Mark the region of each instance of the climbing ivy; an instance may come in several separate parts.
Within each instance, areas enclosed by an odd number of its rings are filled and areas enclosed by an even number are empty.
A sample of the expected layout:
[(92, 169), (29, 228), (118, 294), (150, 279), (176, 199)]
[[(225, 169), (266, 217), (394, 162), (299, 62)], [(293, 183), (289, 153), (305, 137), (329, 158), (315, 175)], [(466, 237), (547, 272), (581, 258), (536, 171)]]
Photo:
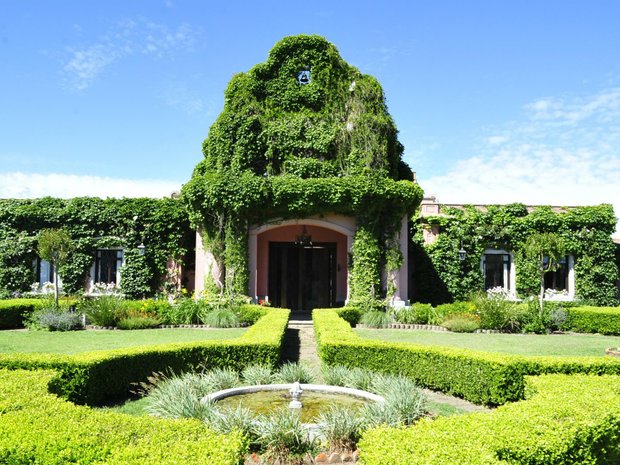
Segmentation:
[[(75, 293), (84, 290), (86, 276), (93, 262), (96, 250), (101, 248), (120, 247), (124, 249), (126, 265), (121, 269), (121, 285), (127, 295), (134, 297), (152, 294), (158, 290), (166, 273), (167, 259), (183, 260), (192, 248), (193, 235), (183, 205), (176, 199), (110, 199), (88, 198), (60, 199), (47, 197), (39, 199), (18, 200), (14, 199), (0, 200), (0, 294), (28, 291), (35, 278), (33, 264), (36, 257), (36, 237), (41, 229), (64, 227), (69, 233), (76, 245), (67, 262), (59, 270), (65, 292)], [(144, 256), (138, 255), (137, 246), (141, 243), (147, 244)]]
[[(426, 302), (439, 303), (454, 300), (463, 300), (473, 291), (483, 289), (483, 278), (480, 266), (481, 258), (486, 248), (494, 248), (512, 251), (515, 256), (517, 292), (520, 297), (536, 295), (539, 286), (536, 264), (528, 262), (523, 249), (528, 237), (535, 233), (556, 233), (565, 244), (567, 253), (574, 256), (576, 295), (583, 300), (601, 305), (618, 305), (616, 282), (619, 273), (614, 258), (615, 247), (611, 238), (616, 222), (612, 206), (606, 205), (569, 208), (558, 211), (548, 207), (536, 207), (531, 211), (523, 204), (502, 205), (492, 205), (484, 209), (468, 206), (462, 208), (442, 208), (442, 215), (423, 218), (414, 225), (410, 253), (412, 269), (413, 299)], [(423, 239), (423, 229), (436, 225), (441, 230), (434, 244), (425, 245)], [(467, 252), (466, 259), (460, 262), (458, 253), (461, 244)]]
[[(183, 188), (182, 198), (187, 206), (192, 224), (203, 231), (205, 248), (213, 254), (223, 278), (206, 284), (206, 289), (228, 288), (237, 294), (247, 293), (247, 235), (249, 226), (277, 219), (304, 218), (312, 215), (332, 213), (355, 216), (358, 228), (354, 241), (351, 275), (351, 299), (381, 298), (393, 288), (382, 282), (383, 273), (397, 269), (402, 259), (395, 240), (402, 216), (411, 215), (421, 200), (422, 190), (411, 181), (412, 172), (401, 159), (403, 148), (398, 140), (396, 127), (388, 112), (383, 91), (376, 80), (346, 63), (332, 44), (318, 36), (301, 35), (282, 39), (270, 52), (267, 61), (233, 77), (225, 93), (224, 109), (210, 129), (203, 146), (204, 159), (196, 166), (192, 178)], [(297, 76), (302, 71), (310, 71), (310, 83), (300, 84)]]

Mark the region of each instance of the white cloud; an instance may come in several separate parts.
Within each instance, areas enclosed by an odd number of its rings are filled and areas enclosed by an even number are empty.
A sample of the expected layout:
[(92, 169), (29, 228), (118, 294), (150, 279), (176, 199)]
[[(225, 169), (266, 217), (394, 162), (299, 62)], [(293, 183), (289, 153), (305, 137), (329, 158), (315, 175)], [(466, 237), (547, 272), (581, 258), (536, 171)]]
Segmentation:
[(188, 24), (182, 24), (175, 29), (171, 29), (164, 25), (153, 22), (143, 18), (122, 21), (91, 45), (80, 47), (68, 48), (69, 56), (64, 62), (63, 71), (66, 81), (77, 90), (84, 90), (89, 87), (100, 74), (109, 66), (118, 60), (138, 54), (161, 58), (178, 50), (190, 49), (196, 41), (197, 32)]
[(190, 115), (206, 112), (208, 109), (208, 105), (202, 98), (195, 94), (186, 87), (182, 85), (178, 85), (176, 86), (172, 86), (166, 90), (163, 97), (166, 104), (171, 107), (178, 109)]
[(165, 180), (143, 179), (135, 180), (129, 179), (52, 173), (48, 174), (39, 174), (16, 172), (0, 173), (0, 198), (37, 198), (47, 196), (66, 198), (85, 196), (106, 198), (111, 197), (119, 198), (124, 197), (147, 197), (158, 198), (170, 196), (171, 192), (180, 190), (181, 184)]
[[(526, 106), (527, 120), (507, 123), (499, 136), (496, 131), (481, 142), (483, 148), (476, 155), (461, 160), (446, 174), (420, 180), (427, 195), (436, 195), (441, 203), (501, 203), (520, 202), (533, 205), (548, 204), (567, 206), (612, 203), (616, 214), (620, 213), (620, 88), (610, 88), (596, 95), (580, 99), (541, 99)], [(620, 222), (615, 235), (620, 237)]]

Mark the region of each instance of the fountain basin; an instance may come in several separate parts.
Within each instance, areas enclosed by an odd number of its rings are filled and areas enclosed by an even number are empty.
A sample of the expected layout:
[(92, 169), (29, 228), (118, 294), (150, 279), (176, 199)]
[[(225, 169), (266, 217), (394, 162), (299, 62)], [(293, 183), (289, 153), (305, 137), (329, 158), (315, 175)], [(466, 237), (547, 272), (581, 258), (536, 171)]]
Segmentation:
[[(228, 389), (216, 392), (204, 397), (201, 402), (216, 402), (223, 406), (235, 407), (240, 404), (258, 414), (264, 414), (279, 408), (288, 407), (291, 400), (290, 390), (293, 384), (271, 384), (248, 386)], [(305, 423), (313, 423), (318, 414), (328, 409), (330, 405), (342, 405), (347, 408), (356, 409), (370, 402), (384, 402), (384, 398), (378, 395), (356, 389), (328, 385), (306, 384), (300, 384), (303, 393), (301, 400), (302, 406), (299, 410), (301, 414), (301, 420)]]

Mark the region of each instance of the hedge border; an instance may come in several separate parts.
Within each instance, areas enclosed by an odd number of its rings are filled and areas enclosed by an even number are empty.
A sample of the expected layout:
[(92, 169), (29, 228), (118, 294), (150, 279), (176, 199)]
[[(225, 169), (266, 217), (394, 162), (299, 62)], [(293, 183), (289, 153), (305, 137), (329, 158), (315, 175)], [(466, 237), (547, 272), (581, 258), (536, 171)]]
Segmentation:
[(577, 332), (590, 333), (598, 333), (606, 335), (620, 335), (620, 307), (574, 307), (567, 309), (568, 316), (567, 321), (564, 326), (569, 330)]
[(546, 375), (539, 377), (528, 377), (527, 384), (530, 393), (527, 400), (499, 407), (495, 411), (440, 418), (433, 421), (426, 419), (409, 428), (377, 428), (364, 434), (359, 444), (361, 460), (366, 465), (481, 465), (516, 463), (521, 464), (569, 464), (580, 463), (613, 465), (620, 462), (620, 376)]
[(328, 365), (342, 364), (353, 367), (357, 366), (381, 372), (400, 373), (410, 377), (421, 386), (462, 397), (474, 403), (495, 406), (523, 399), (525, 395), (524, 376), (556, 373), (571, 374), (575, 373), (590, 374), (620, 374), (620, 361), (609, 357), (576, 357), (514, 356), (447, 347), (365, 340), (354, 333), (350, 325), (333, 309), (315, 309), (312, 314), (320, 359)]
[(197, 369), (202, 366), (215, 367), (233, 366), (240, 368), (253, 363), (261, 363), (272, 366), (276, 365), (280, 359), (282, 343), (288, 320), (290, 310), (272, 308), (265, 311), (264, 315), (239, 338), (227, 340), (155, 345), (105, 351), (95, 351), (72, 355), (44, 354), (0, 354), (0, 368), (33, 370), (40, 369), (53, 369), (59, 372), (50, 382), (50, 391), (77, 404), (100, 405), (112, 400), (127, 397), (133, 384), (145, 380), (154, 372), (160, 371), (179, 372)]
[(0, 300), (0, 330), (20, 328), (24, 326), (24, 320), (38, 308), (41, 306), (41, 299), (9, 299), (7, 300)]
[(223, 435), (215, 433), (196, 420), (172, 420), (133, 416), (75, 405), (50, 394), (47, 389), (48, 383), (58, 375), (52, 371), (0, 370), (0, 463), (22, 464), (29, 463), (43, 463), (47, 465), (63, 465), (67, 463), (121, 465), (133, 465), (150, 464), (173, 465), (181, 463), (190, 463), (198, 465), (239, 465), (247, 451), (247, 442), (239, 432)]

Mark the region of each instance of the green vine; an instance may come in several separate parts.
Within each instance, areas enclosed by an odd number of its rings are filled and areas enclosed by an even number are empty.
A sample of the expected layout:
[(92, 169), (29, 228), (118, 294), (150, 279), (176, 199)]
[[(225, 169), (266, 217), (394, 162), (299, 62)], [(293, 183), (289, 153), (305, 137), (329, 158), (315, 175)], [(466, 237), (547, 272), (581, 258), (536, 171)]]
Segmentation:
[[(33, 264), (36, 257), (36, 238), (39, 231), (46, 228), (64, 227), (70, 234), (76, 245), (67, 262), (59, 270), (65, 292), (74, 293), (84, 290), (86, 276), (93, 262), (97, 249), (118, 247), (124, 249), (125, 265), (121, 270), (121, 284), (124, 292), (130, 297), (140, 297), (158, 292), (166, 273), (166, 266), (169, 259), (183, 260), (193, 247), (193, 234), (183, 205), (176, 199), (115, 199), (81, 198), (67, 199), (44, 198), (27, 200), (0, 200), (0, 294), (28, 291), (35, 278)], [(144, 256), (138, 255), (137, 246), (141, 243), (147, 244)]]
[[(558, 212), (549, 207), (538, 207), (530, 212), (522, 203), (502, 206), (489, 206), (485, 212), (470, 205), (463, 209), (451, 208), (442, 209), (443, 215), (423, 218), (415, 227), (410, 251), (414, 300), (435, 303), (465, 299), (471, 292), (481, 290), (484, 284), (479, 262), (486, 248), (494, 248), (512, 251), (515, 255), (517, 294), (522, 297), (537, 294), (540, 284), (537, 275), (538, 265), (526, 259), (523, 249), (528, 237), (535, 233), (555, 232), (563, 241), (567, 252), (574, 257), (576, 295), (581, 299), (599, 305), (618, 305), (616, 284), (618, 271), (615, 261), (615, 248), (611, 238), (616, 222), (612, 206), (606, 204), (598, 206), (578, 207)], [(434, 244), (424, 245), (422, 230), (436, 224), (440, 229), (440, 234)], [(457, 253), (462, 244), (467, 252), (466, 259), (461, 262)]]
[[(412, 172), (401, 159), (403, 148), (398, 141), (396, 128), (386, 106), (384, 94), (378, 81), (344, 62), (333, 45), (321, 37), (302, 35), (284, 38), (272, 49), (266, 62), (233, 77), (226, 91), (224, 109), (210, 129), (203, 146), (204, 160), (198, 164), (191, 179), (183, 188), (182, 197), (187, 206), (192, 224), (204, 232), (204, 245), (214, 256), (226, 276), (222, 286), (236, 293), (247, 293), (247, 234), (249, 226), (277, 219), (305, 218), (312, 215), (333, 213), (357, 217), (358, 230), (354, 241), (351, 277), (351, 299), (381, 298), (396, 290), (382, 282), (383, 271), (396, 269), (402, 259), (394, 239), (399, 230), (401, 217), (412, 214), (422, 198), (422, 190), (411, 181)], [(312, 79), (304, 86), (296, 79), (301, 70), (309, 70)]]

